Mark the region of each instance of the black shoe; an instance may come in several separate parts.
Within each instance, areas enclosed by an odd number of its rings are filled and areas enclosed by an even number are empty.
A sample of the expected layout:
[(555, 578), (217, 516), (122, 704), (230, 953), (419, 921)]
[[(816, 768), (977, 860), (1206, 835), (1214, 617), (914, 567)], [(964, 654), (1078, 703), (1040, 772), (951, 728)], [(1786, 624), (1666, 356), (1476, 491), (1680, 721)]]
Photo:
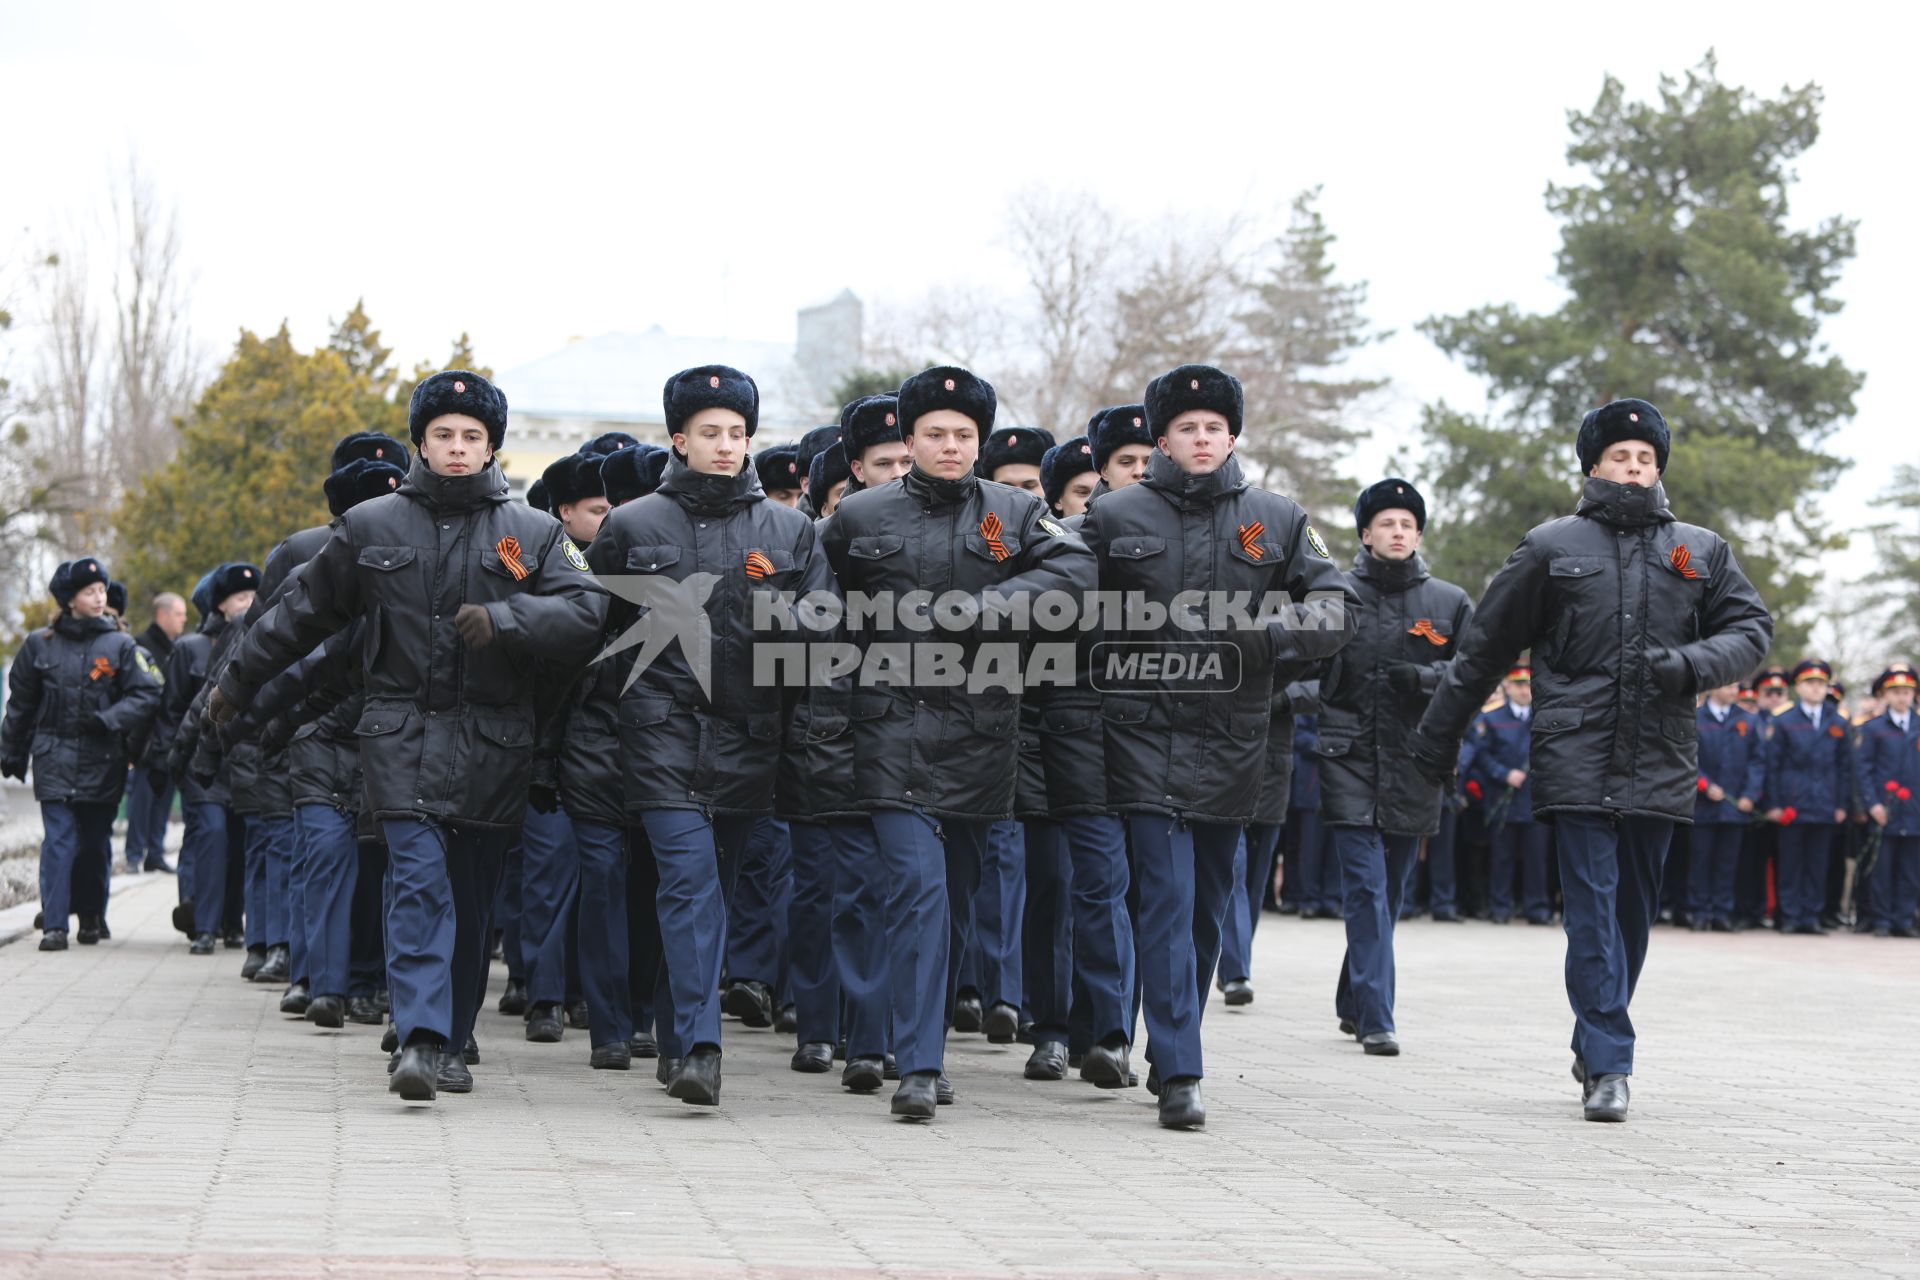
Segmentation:
[(438, 1092), (461, 1094), (472, 1093), (474, 1086), (474, 1079), (468, 1066), (465, 1062), (462, 1054), (444, 1050), (439, 1056), (435, 1083)]
[(1282, 902), (1279, 907), (1279, 914), (1286, 916), (1295, 916), (1300, 914), (1301, 910), (1298, 904)]
[(535, 1043), (558, 1043), (563, 1039), (564, 1027), (561, 1016), (561, 1006), (553, 1003), (534, 1004), (525, 1031), (525, 1040)]
[(345, 1001), (338, 995), (322, 995), (311, 1000), (305, 1011), (306, 1020), (322, 1028), (337, 1029), (343, 1027), (345, 1020)]
[(1068, 1065), (1070, 1070), (1079, 1071), (1084, 1064), (1086, 1056), (1085, 1052), (1070, 1051), (1068, 1057)]
[(1225, 981), (1220, 986), (1225, 1004), (1229, 1006), (1243, 1006), (1253, 1003), (1254, 993), (1249, 981), (1243, 977)]
[(625, 1071), (630, 1070), (632, 1056), (629, 1042), (617, 1042), (592, 1048), (590, 1056), (590, 1068), (597, 1070), (612, 1070)]
[(632, 1057), (638, 1059), (653, 1059), (659, 1057), (657, 1043), (652, 1031), (636, 1030), (629, 1041), (629, 1048)]
[(656, 1080), (663, 1087), (669, 1086), (673, 1077), (678, 1071), (684, 1059), (663, 1056), (658, 1058), (656, 1066)]
[(378, 1025), (382, 1020), (382, 1016), (375, 1001), (366, 996), (353, 996), (348, 998), (346, 1008), (347, 1021), (362, 1025)]
[(276, 983), (288, 981), (289, 976), (290, 962), (289, 949), (283, 945), (269, 948), (262, 966), (253, 980), (264, 983)]
[(1149, 1071), (1146, 1080), (1145, 1086), (1150, 1095), (1159, 1096), (1162, 1090), (1162, 1085), (1157, 1066), (1150, 1065)]
[(1527, 923), (1531, 926), (1549, 926), (1553, 923), (1551, 915), (1546, 916), (1527, 916)]
[(308, 988), (304, 984), (294, 983), (285, 990), (279, 1002), (279, 1010), (284, 1014), (295, 1016), (304, 1016), (310, 1006), (311, 998)]
[(1432, 921), (1439, 923), (1463, 923), (1463, 917), (1457, 909), (1451, 908), (1443, 908), (1435, 910), (1432, 914)]
[(521, 1015), (527, 1012), (529, 1002), (526, 983), (509, 978), (497, 1005), (498, 1012), (504, 1015)]
[(1716, 919), (1711, 922), (1711, 928), (1713, 932), (1722, 933), (1733, 932), (1733, 926), (1728, 920)]
[(1055, 1042), (1043, 1042), (1035, 1046), (1026, 1062), (1023, 1073), (1025, 1079), (1035, 1081), (1057, 1081), (1066, 1079), (1068, 1067), (1065, 1046)]
[(575, 1029), (590, 1029), (590, 1013), (588, 1005), (583, 999), (575, 1002), (567, 1007), (567, 1014), (568, 1024)]
[(431, 1102), (435, 1098), (442, 1054), (440, 1045), (427, 1039), (410, 1044), (400, 1052), (390, 1076), (389, 1091), (399, 1095), (403, 1100)]
[(1841, 930), (1843, 923), (1838, 915), (1828, 914), (1823, 914), (1818, 918), (1818, 923), (1821, 929), (1828, 932)]
[(787, 1005), (779, 1010), (774, 1022), (774, 1029), (778, 1035), (793, 1035), (797, 1033), (797, 1011), (793, 1005)]
[(824, 1042), (804, 1043), (797, 1048), (790, 1061), (791, 1071), (808, 1074), (823, 1074), (833, 1070), (832, 1045)]
[(190, 954), (197, 956), (208, 956), (214, 954), (218, 942), (214, 934), (199, 934), (193, 938), (190, 948)]
[(1623, 1122), (1627, 1118), (1629, 1098), (1628, 1077), (1623, 1074), (1602, 1074), (1592, 1081), (1583, 1105), (1584, 1118), (1589, 1121), (1608, 1122)]
[(1359, 1034), (1357, 1025), (1351, 1019), (1341, 1018), (1338, 1024), (1338, 1030), (1340, 1034), (1357, 1038)]
[(68, 935), (66, 930), (46, 930), (43, 934), (38, 945), (38, 949), (45, 952), (62, 951), (68, 949)]
[(982, 1023), (982, 1028), (989, 1042), (995, 1044), (1008, 1044), (1013, 1042), (1018, 1028), (1018, 1010), (1010, 1004), (998, 1001), (986, 1013)]
[(398, 1051), (398, 1037), (397, 1028), (389, 1023), (382, 1038), (380, 1047), (382, 1052), (391, 1054)]
[(765, 984), (752, 980), (741, 980), (730, 985), (724, 992), (721, 1002), (722, 1013), (739, 1019), (748, 1028), (765, 1028), (772, 1025), (773, 1017), (771, 993)]
[(240, 974), (242, 980), (253, 981), (267, 961), (267, 954), (265, 948), (256, 950), (250, 949), (244, 962)]
[(898, 1081), (901, 1077), (896, 1056), (888, 1052), (884, 1057), (883, 1076), (886, 1081)]
[(718, 1104), (721, 1085), (721, 1052), (711, 1045), (701, 1045), (694, 1048), (674, 1075), (667, 1089), (669, 1095), (691, 1105), (714, 1106)]
[(155, 862), (144, 863), (141, 871), (149, 873), (176, 874), (176, 869), (162, 860)]
[(1905, 925), (1892, 925), (1889, 930), (1891, 936), (1895, 938), (1912, 939), (1920, 935), (1913, 927)]
[(1360, 1038), (1360, 1043), (1365, 1054), (1372, 1056), (1399, 1056), (1401, 1046), (1390, 1032), (1374, 1032)]
[(922, 1071), (909, 1074), (903, 1077), (891, 1101), (890, 1108), (891, 1114), (908, 1119), (925, 1120), (933, 1118), (937, 1107), (937, 1086), (938, 1072)]
[(461, 1055), (465, 1063), (469, 1066), (478, 1065), (482, 1059), (475, 1038), (470, 1033), (463, 1046)]
[(1180, 1129), (1200, 1128), (1207, 1118), (1198, 1078), (1184, 1077), (1167, 1082), (1159, 1095), (1158, 1122), (1162, 1127)]
[(1033, 1021), (1021, 1020), (1015, 1034), (1015, 1042), (1033, 1047), (1039, 1042), (1035, 1039), (1036, 1029)]
[(1712, 922), (1704, 918), (1694, 918), (1688, 925), (1689, 930), (1696, 933), (1707, 932), (1712, 928)]
[(936, 1104), (940, 1106), (954, 1105), (956, 1095), (952, 1084), (943, 1073), (937, 1073), (935, 1082)]
[(1494, 913), (1489, 916), (1489, 922), (1496, 925), (1505, 925), (1509, 924), (1512, 918), (1511, 913)]
[(869, 1057), (850, 1058), (842, 1072), (842, 1087), (854, 1093), (869, 1094), (877, 1092), (882, 1086), (885, 1078), (884, 1063), (881, 1058)]
[(245, 948), (244, 934), (238, 931), (225, 933), (222, 939), (222, 944), (226, 950), (237, 950)]
[(1571, 1073), (1576, 1082), (1581, 1083), (1583, 1100), (1592, 1093), (1592, 1083), (1589, 1078), (1584, 1060), (1577, 1056), (1572, 1060)]
[(962, 994), (957, 998), (953, 1020), (952, 1030), (969, 1033), (976, 1033), (980, 1031), (983, 1023), (982, 1002), (978, 995)]
[(1129, 1069), (1129, 1045), (1122, 1039), (1117, 1045), (1099, 1044), (1088, 1050), (1078, 1068), (1082, 1079), (1102, 1089), (1114, 1089), (1127, 1087), (1131, 1073)]
[(184, 901), (177, 904), (171, 911), (171, 922), (176, 931), (190, 938), (194, 937), (194, 915), (192, 901)]
[(98, 930), (100, 941), (106, 941), (111, 940), (113, 935), (104, 917), (96, 918), (96, 926)]
[(80, 945), (89, 946), (98, 944), (102, 937), (102, 923), (97, 917), (81, 916), (79, 920), (79, 926), (74, 939)]

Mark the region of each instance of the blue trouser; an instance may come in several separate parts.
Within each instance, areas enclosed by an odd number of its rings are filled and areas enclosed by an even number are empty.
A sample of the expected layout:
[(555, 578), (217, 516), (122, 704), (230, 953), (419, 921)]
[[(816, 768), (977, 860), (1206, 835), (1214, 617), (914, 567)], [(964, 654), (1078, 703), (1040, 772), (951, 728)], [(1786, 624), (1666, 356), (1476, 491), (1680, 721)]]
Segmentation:
[(1690, 831), (1691, 850), (1686, 911), (1694, 919), (1729, 924), (1734, 916), (1736, 874), (1746, 831), (1745, 823), (1696, 824)]
[(1073, 982), (1072, 869), (1063, 826), (1059, 822), (1039, 819), (1022, 822), (1025, 882), (1022, 930), (1022, 972), (1025, 986), (1020, 1007), (1032, 1024), (1034, 1043), (1068, 1043)]
[(295, 822), (300, 854), (297, 898), (301, 915), (294, 921), (291, 976), (307, 983), (313, 996), (348, 994), (353, 955), (354, 899), (360, 868), (360, 854), (352, 817), (324, 804), (304, 804), (296, 807)]
[(1219, 975), (1222, 980), (1247, 979), (1251, 977), (1252, 942), (1263, 913), (1267, 887), (1271, 883), (1274, 863), (1282, 828), (1276, 824), (1250, 824), (1235, 851), (1235, 881), (1233, 896), (1222, 933)]
[(125, 857), (129, 866), (156, 870), (163, 865), (167, 824), (175, 793), (170, 781), (159, 796), (154, 795), (147, 780), (149, 771), (141, 765), (132, 770), (127, 799), (127, 831)]
[(1521, 909), (1529, 919), (1544, 920), (1551, 917), (1552, 907), (1549, 895), (1547, 862), (1550, 834), (1545, 824), (1532, 821), (1505, 821), (1491, 830), (1489, 906), (1495, 917), (1511, 917), (1514, 913), (1514, 884), (1516, 867), (1521, 873)]
[(833, 835), (826, 824), (798, 819), (786, 823), (792, 856), (792, 887), (788, 916), (790, 984), (794, 1001), (798, 1043), (835, 1044), (841, 1040), (841, 985), (836, 958), (834, 918), (837, 878), (837, 859)]
[[(253, 854), (249, 867), (248, 929), (250, 945), (278, 946), (289, 944), (291, 926), (289, 911), (289, 878), (296, 836), (292, 817), (256, 816), (247, 819)], [(256, 900), (259, 919), (257, 929), (254, 920)], [(252, 865), (254, 858), (258, 861), (257, 877)], [(256, 877), (258, 882), (257, 899), (254, 890)]]
[(196, 802), (183, 805), (185, 826), (180, 869), (187, 898), (193, 902), (194, 934), (218, 934), (221, 930), (227, 883), (228, 839), (227, 835), (228, 813), (223, 805), (210, 802)]
[(484, 991), (491, 930), (489, 916), (510, 832), (496, 829), (460, 828), (411, 818), (383, 820), (388, 850), (387, 925), (393, 1020), (402, 1045), (419, 1032), (439, 1037), (449, 1045), (460, 1046), (469, 1038)]
[(1429, 887), (1429, 908), (1436, 916), (1448, 913), (1458, 914), (1458, 883), (1456, 853), (1459, 813), (1448, 803), (1441, 810), (1439, 831), (1427, 839), (1427, 860)]
[[(831, 932), (834, 967), (845, 1010), (844, 1038), (848, 1057), (882, 1058), (889, 1051), (892, 995), (888, 947), (888, 879), (877, 846), (871, 821), (865, 817), (793, 824), (798, 860), (802, 826), (808, 828), (805, 839), (825, 838), (833, 866)], [(804, 1003), (799, 1008), (801, 1042), (812, 1040)]]
[[(309, 944), (313, 926), (308, 901), (310, 871), (308, 860), (307, 839), (302, 830), (299, 811), (302, 806), (296, 805), (292, 816), (286, 874), (285, 912), (290, 982), (308, 985), (311, 994), (344, 995), (344, 987), (327, 990), (312, 986)], [(357, 873), (357, 857), (353, 861)]]
[(371, 997), (388, 987), (385, 901), (388, 861), (386, 846), (381, 839), (356, 841), (357, 870), (350, 903), (350, 949), (348, 991), (349, 996)]
[(1068, 855), (1071, 905), (1072, 1040), (1083, 1039), (1089, 1044), (1103, 1042), (1117, 1035), (1131, 1041), (1135, 1017), (1135, 933), (1127, 902), (1130, 879), (1124, 825), (1115, 815), (1070, 816), (1058, 823)]
[(657, 903), (665, 980), (656, 986), (656, 1012), (662, 1056), (684, 1057), (700, 1046), (721, 1046), (718, 990), (726, 949), (727, 901), (754, 820), (750, 815), (716, 815), (711, 819), (697, 810), (653, 809), (641, 814), (659, 877)]
[(43, 930), (67, 930), (72, 908), (73, 881), (76, 874), (96, 878), (111, 867), (110, 837), (116, 806), (103, 802), (42, 802), (43, 830), (40, 864), (40, 888)]
[(258, 814), (244, 813), (239, 815), (243, 841), (243, 875), (244, 939), (249, 950), (262, 950), (266, 945), (265, 930), (266, 860), (264, 846), (266, 837), (262, 819)]
[(522, 833), (522, 872), (520, 932), (530, 1002), (537, 1004), (559, 1004), (565, 1002), (569, 988), (568, 933), (580, 885), (580, 861), (572, 821), (562, 808), (543, 814), (528, 806)]
[(1417, 856), (1420, 836), (1384, 833), (1373, 827), (1336, 825), (1331, 828), (1334, 847), (1340, 861), (1347, 946), (1336, 988), (1336, 1014), (1353, 1022), (1362, 1036), (1395, 1030), (1396, 971), (1393, 940), (1395, 926)]
[(629, 969), (627, 903), (627, 848), (622, 829), (582, 820), (573, 823), (573, 835), (579, 856), (578, 958), (580, 987), (588, 1006), (591, 1045), (598, 1047), (629, 1042), (634, 1031)]
[(1235, 825), (1183, 822), (1165, 814), (1137, 814), (1127, 817), (1139, 897), (1137, 924), (1138, 981), (1148, 1035), (1147, 1057), (1164, 1081), (1204, 1076), (1200, 1031), (1206, 996), (1219, 956), (1219, 940), (1232, 899), (1234, 854), (1243, 829)]
[(658, 871), (644, 827), (630, 824), (625, 832), (629, 856), (626, 875), (630, 1009), (635, 1027), (652, 1031), (656, 1025), (657, 990), (663, 985), (665, 970), (661, 952), (658, 907)]
[(1913, 928), (1916, 910), (1920, 910), (1920, 835), (1884, 835), (1872, 876), (1873, 924), (1902, 928)]
[(1778, 903), (1775, 926), (1782, 929), (1817, 925), (1826, 899), (1826, 877), (1835, 831), (1835, 825), (1797, 822), (1780, 828), (1776, 880)]
[(522, 926), (524, 899), (524, 853), (522, 841), (516, 841), (509, 850), (505, 862), (500, 887), (496, 895), (495, 919), (499, 922), (501, 950), (506, 967), (509, 982), (524, 982), (526, 975), (525, 947)]
[(794, 857), (787, 824), (776, 816), (755, 817), (740, 863), (728, 909), (726, 973), (730, 981), (754, 980), (764, 984), (777, 999), (785, 986), (789, 942), (788, 919), (794, 888)]
[(1021, 922), (1025, 889), (1023, 833), (1019, 822), (1009, 819), (991, 823), (972, 904), (973, 929), (962, 984), (979, 991), (987, 1008), (999, 1002), (1019, 1007), (1024, 985), (1021, 969)]
[(1325, 826), (1317, 809), (1294, 809), (1289, 811), (1282, 835), (1286, 843), (1287, 873), (1289, 880), (1300, 879), (1300, 886), (1297, 900), (1302, 911), (1312, 911), (1319, 914), (1339, 914), (1341, 891), (1339, 864), (1332, 854)]
[(873, 812), (870, 831), (848, 828), (854, 839), (866, 845), (862, 855), (876, 864), (886, 895), (884, 911), (890, 979), (891, 1040), (902, 1075), (943, 1069), (945, 1033), (959, 978), (957, 959), (964, 952), (972, 929), (972, 905), (993, 824), (989, 821), (936, 817), (919, 810), (884, 809)]
[(1624, 816), (1616, 821), (1585, 814), (1560, 814), (1556, 819), (1556, 845), (1562, 882), (1563, 922), (1568, 941), (1565, 978), (1575, 1023), (1571, 1047), (1591, 1075), (1632, 1073), (1635, 1035), (1627, 1009), (1644, 963), (1651, 927), (1657, 915), (1662, 871), (1673, 827), (1671, 820)]

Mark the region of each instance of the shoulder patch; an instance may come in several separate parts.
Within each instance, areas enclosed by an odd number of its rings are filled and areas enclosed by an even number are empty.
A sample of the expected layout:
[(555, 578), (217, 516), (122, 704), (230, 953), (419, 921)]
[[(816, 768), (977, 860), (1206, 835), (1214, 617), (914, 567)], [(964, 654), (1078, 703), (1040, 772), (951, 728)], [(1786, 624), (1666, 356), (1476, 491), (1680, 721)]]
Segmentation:
[(144, 674), (157, 682), (164, 684), (164, 678), (157, 665), (145, 648), (136, 647), (134, 653), (136, 667)]
[(1325, 543), (1312, 525), (1307, 524), (1305, 534), (1306, 540), (1310, 548), (1321, 558), (1330, 560), (1331, 556)]
[(586, 573), (589, 569), (587, 561), (577, 545), (573, 543), (570, 537), (563, 535), (562, 543), (565, 556), (569, 563), (576, 569)]
[(1054, 537), (1064, 537), (1066, 531), (1062, 526), (1046, 516), (1041, 516), (1037, 522), (1040, 528)]

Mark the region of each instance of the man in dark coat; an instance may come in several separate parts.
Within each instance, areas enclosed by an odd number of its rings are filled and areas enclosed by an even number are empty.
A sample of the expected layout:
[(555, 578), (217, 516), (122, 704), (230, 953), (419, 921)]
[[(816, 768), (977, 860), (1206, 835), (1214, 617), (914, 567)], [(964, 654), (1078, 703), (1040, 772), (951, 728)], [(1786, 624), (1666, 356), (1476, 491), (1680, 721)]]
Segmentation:
[(1760, 664), (1772, 637), (1772, 619), (1719, 534), (1675, 520), (1659, 482), (1669, 457), (1670, 431), (1654, 405), (1634, 398), (1610, 403), (1586, 415), (1576, 446), (1585, 480), (1577, 512), (1534, 528), (1493, 579), (1412, 744), (1412, 756), (1428, 778), (1438, 783), (1454, 771), (1458, 742), (1470, 719), (1521, 651), (1531, 649), (1534, 703), (1530, 761), (1534, 811), (1554, 821), (1568, 945), (1566, 981), (1575, 1019), (1573, 1050), (1587, 1118), (1612, 1122), (1626, 1118), (1634, 1039), (1628, 1008), (1658, 904), (1661, 870), (1674, 823), (1690, 821), (1698, 774), (1694, 708), (1696, 693), (1741, 677)]
[(1920, 689), (1920, 677), (1909, 663), (1897, 662), (1884, 669), (1872, 684), (1873, 695), (1884, 702), (1884, 711), (1861, 726), (1856, 757), (1857, 789), (1869, 818), (1879, 829), (1880, 848), (1869, 875), (1873, 889), (1870, 927), (1875, 937), (1915, 937), (1915, 915), (1920, 906), (1920, 798), (1920, 717), (1915, 714), (1916, 689)]
[[(158, 717), (160, 698), (155, 697), (149, 722), (129, 742), (135, 764), (127, 793), (127, 835), (125, 856), (130, 867), (142, 871), (173, 872), (164, 855), (165, 837), (174, 794), (171, 778), (166, 779), (157, 794), (147, 782), (144, 756), (154, 717)], [(156, 685), (164, 679), (163, 674), (175, 641), (184, 631), (187, 617), (187, 603), (176, 593), (166, 591), (153, 599), (153, 621), (135, 638), (152, 663)]]
[[(1255, 814), (1267, 757), (1275, 666), (1316, 661), (1336, 654), (1353, 633), (1349, 591), (1299, 504), (1248, 484), (1232, 451), (1242, 426), (1243, 396), (1239, 381), (1215, 367), (1188, 365), (1164, 374), (1147, 387), (1144, 416), (1156, 444), (1143, 482), (1095, 498), (1080, 531), (1099, 560), (1099, 587), (1140, 605), (1108, 632), (1113, 645), (1095, 677), (1102, 684), (1109, 805), (1126, 816), (1139, 891), (1138, 960), (1160, 1124), (1179, 1128), (1204, 1124), (1200, 1019), (1218, 953), (1195, 955), (1195, 937), (1218, 938), (1231, 897), (1234, 854), (1243, 827)], [(1199, 653), (1205, 658), (1192, 680), (1177, 677), (1174, 657)], [(1187, 591), (1207, 602), (1198, 618), (1174, 599)], [(1234, 600), (1251, 604), (1251, 615), (1227, 607)]]
[[(477, 373), (450, 369), (418, 384), (409, 406), (409, 432), (420, 451), (399, 491), (358, 504), (333, 524), (327, 542), (299, 573), (295, 587), (250, 630), (209, 701), (208, 715), (217, 725), (232, 718), (264, 683), (358, 617), (367, 619), (362, 651), (365, 705), (358, 727), (368, 804), (390, 847), (389, 970), (399, 1054), (389, 1087), (405, 1101), (432, 1101), (444, 1058), (459, 1059), (483, 994), (493, 898), (504, 851), (523, 821), (534, 738), (534, 663), (584, 661), (600, 636), (605, 606), (580, 554), (551, 517), (514, 502), (495, 458), (506, 429), (507, 399)], [(472, 1087), (462, 1066), (456, 1087)]]
[(1735, 878), (1744, 836), (1764, 789), (1765, 759), (1763, 739), (1756, 715), (1736, 705), (1737, 684), (1729, 683), (1712, 690), (1697, 710), (1698, 776), (1691, 844), (1686, 912), (1692, 931), (1731, 931), (1735, 902)]

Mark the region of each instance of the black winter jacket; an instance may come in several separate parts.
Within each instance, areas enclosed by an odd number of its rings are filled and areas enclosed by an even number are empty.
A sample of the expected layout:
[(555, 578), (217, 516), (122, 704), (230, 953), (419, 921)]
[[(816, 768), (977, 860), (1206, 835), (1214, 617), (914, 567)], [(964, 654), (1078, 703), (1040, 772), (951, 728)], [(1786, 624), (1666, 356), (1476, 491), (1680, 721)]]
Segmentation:
[(23, 773), (30, 760), (35, 797), (39, 802), (117, 803), (126, 784), (130, 736), (150, 720), (161, 690), (146, 654), (109, 616), (81, 619), (66, 613), (50, 626), (31, 633), (12, 662), (4, 726), (0, 733), (0, 757), (12, 773)]
[[(854, 747), (850, 714), (852, 682), (850, 677), (804, 689), (787, 725), (776, 784), (776, 810), (785, 819), (821, 822), (865, 817), (856, 797)], [(815, 520), (815, 538), (820, 539), (832, 516)]]
[(202, 620), (200, 628), (177, 639), (165, 669), (162, 707), (156, 716), (144, 763), (147, 768), (173, 776), (183, 804), (202, 803), (228, 804), (231, 798), (228, 772), (223, 761), (215, 755), (212, 771), (197, 777), (188, 766), (193, 759), (200, 734), (199, 698), (215, 666), (231, 624), (217, 610)]

